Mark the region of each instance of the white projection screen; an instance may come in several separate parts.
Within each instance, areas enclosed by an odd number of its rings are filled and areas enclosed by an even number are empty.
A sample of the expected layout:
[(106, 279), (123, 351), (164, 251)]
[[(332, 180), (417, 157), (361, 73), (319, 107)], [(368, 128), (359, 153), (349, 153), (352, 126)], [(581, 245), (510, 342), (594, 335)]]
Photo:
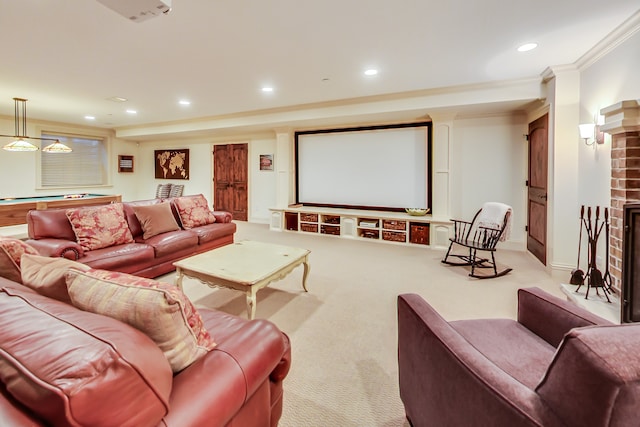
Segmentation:
[(296, 133), (297, 203), (305, 205), (365, 209), (402, 210), (407, 207), (422, 208), (430, 207), (430, 137), (431, 123), (397, 125), (301, 132)]

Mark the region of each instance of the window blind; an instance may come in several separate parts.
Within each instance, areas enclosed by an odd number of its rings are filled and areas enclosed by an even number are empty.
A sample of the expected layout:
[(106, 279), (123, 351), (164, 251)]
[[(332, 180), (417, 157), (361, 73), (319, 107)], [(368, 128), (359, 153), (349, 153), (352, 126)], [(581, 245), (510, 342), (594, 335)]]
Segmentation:
[(50, 133), (43, 133), (41, 137), (57, 139), (72, 149), (71, 153), (51, 153), (41, 152), (41, 187), (70, 187), (103, 185), (107, 184), (107, 153), (105, 141), (101, 138), (81, 136), (58, 135)]

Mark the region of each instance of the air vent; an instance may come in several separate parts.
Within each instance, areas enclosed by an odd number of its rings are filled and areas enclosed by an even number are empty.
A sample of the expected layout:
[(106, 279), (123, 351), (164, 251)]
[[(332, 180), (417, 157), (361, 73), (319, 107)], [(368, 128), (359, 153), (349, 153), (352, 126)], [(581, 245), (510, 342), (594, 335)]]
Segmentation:
[(142, 22), (160, 15), (168, 13), (171, 9), (171, 0), (98, 0), (98, 2), (126, 18), (134, 22)]

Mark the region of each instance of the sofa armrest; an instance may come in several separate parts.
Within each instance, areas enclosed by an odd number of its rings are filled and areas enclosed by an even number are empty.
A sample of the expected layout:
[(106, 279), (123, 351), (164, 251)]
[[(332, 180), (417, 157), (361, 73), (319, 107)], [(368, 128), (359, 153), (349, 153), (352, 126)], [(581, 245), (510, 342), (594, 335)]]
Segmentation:
[(216, 219), (216, 222), (224, 223), (228, 223), (232, 221), (233, 217), (231, 213), (226, 211), (212, 211), (213, 214)]
[(44, 238), (42, 239), (29, 239), (25, 242), (37, 250), (40, 255), (50, 257), (62, 257), (76, 261), (85, 254), (81, 246), (75, 242), (66, 240), (49, 238)]
[[(398, 297), (398, 359), (400, 394), (407, 415), (414, 427), (427, 426), (505, 425), (532, 426), (563, 425), (534, 391), (516, 380), (489, 360), (468, 342), (420, 296), (413, 294), (405, 294)], [(460, 403), (464, 402), (463, 411)]]
[(566, 333), (576, 327), (611, 324), (612, 323), (572, 303), (554, 296), (538, 288), (533, 288), (518, 289), (518, 322), (556, 348)]
[(290, 355), (285, 336), (271, 322), (261, 319), (249, 322), (243, 326), (239, 330), (201, 358), (175, 376), (169, 404), (171, 409), (165, 420), (167, 426), (178, 425), (186, 427), (208, 425), (225, 425), (252, 396), (259, 387), (283, 370), (282, 362), (286, 360), (286, 372), (289, 368)]

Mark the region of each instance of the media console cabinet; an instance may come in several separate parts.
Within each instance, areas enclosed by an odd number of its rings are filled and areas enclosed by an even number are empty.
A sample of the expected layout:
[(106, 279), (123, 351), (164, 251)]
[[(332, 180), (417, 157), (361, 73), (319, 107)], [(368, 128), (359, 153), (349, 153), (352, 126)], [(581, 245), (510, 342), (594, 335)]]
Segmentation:
[(304, 207), (271, 208), (270, 229), (274, 231), (284, 231), (308, 233), (408, 245), (421, 245), (436, 248), (447, 248), (453, 223), (449, 219), (435, 218), (430, 215), (420, 216), (412, 216), (402, 212), (371, 211), (363, 210)]

